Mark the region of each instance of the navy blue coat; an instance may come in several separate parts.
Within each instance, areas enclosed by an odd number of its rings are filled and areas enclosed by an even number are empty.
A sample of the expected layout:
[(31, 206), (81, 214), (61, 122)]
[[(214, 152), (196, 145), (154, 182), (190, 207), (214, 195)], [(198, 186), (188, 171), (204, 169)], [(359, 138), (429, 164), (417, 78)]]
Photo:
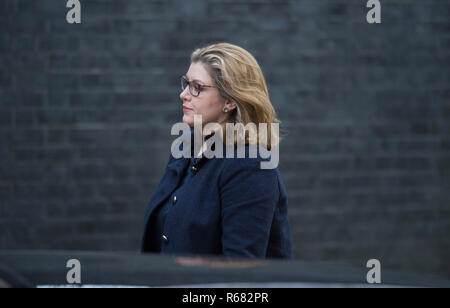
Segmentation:
[[(292, 258), (292, 246), (287, 206), (288, 206), (286, 190), (278, 169), (260, 169), (261, 157), (245, 158), (210, 158), (203, 157), (195, 164), (196, 170), (192, 178), (187, 181), (185, 189), (181, 190), (175, 201), (171, 200), (172, 206), (167, 215), (161, 240), (161, 253), (181, 255), (220, 255), (230, 257), (257, 258)], [(142, 239), (142, 252), (152, 252), (155, 245), (148, 234), (148, 223), (157, 208), (165, 203), (177, 187), (191, 158), (183, 158), (175, 159), (171, 154), (162, 179), (150, 199), (145, 216), (144, 233)], [(193, 149), (193, 128), (191, 128), (192, 144)]]

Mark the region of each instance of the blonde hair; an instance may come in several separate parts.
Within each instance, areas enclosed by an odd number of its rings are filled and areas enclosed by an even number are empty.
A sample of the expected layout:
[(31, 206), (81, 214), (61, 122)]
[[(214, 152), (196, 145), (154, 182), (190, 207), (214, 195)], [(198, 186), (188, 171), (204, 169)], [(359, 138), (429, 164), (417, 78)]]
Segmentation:
[[(282, 138), (277, 134), (273, 134), (271, 128), (271, 123), (282, 123), (277, 118), (275, 110), (271, 103), (264, 76), (258, 63), (254, 57), (246, 50), (238, 46), (227, 43), (219, 43), (196, 49), (191, 56), (191, 63), (202, 63), (214, 82), (222, 97), (236, 103), (236, 107), (231, 111), (227, 121), (222, 124), (223, 140), (226, 140), (226, 123), (240, 123), (245, 126), (249, 123), (256, 123), (257, 136), (256, 140), (249, 139), (247, 135), (244, 136), (245, 144), (259, 143), (259, 135), (262, 133), (267, 137), (267, 147), (269, 150), (274, 146), (278, 145)], [(261, 132), (259, 130), (259, 123), (267, 123), (267, 132)], [(236, 137), (233, 144), (237, 145), (237, 139)]]

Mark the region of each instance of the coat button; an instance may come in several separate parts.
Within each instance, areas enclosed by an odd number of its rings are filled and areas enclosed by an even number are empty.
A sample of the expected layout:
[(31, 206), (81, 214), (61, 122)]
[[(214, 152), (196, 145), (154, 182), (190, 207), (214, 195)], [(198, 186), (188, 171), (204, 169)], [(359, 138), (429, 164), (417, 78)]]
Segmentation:
[(162, 240), (165, 241), (163, 242), (167, 244), (168, 242), (168, 237), (164, 235), (162, 235)]
[(197, 167), (193, 166), (191, 168), (193, 172), (196, 172), (198, 170)]
[(176, 204), (177, 202), (177, 198), (175, 195), (173, 199), (173, 204)]

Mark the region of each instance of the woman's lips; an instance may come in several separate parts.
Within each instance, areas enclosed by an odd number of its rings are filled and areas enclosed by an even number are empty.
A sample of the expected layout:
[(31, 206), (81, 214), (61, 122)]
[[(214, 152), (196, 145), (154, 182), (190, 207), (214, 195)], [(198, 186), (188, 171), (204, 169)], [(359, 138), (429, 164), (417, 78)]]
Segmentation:
[(193, 110), (189, 108), (188, 108), (184, 106), (183, 107), (183, 111), (185, 112)]

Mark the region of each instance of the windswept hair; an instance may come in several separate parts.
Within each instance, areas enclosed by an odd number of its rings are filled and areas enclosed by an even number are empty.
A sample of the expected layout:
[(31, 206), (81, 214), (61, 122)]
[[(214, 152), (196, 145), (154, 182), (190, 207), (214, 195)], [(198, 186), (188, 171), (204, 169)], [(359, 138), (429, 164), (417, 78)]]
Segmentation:
[[(275, 110), (270, 100), (266, 83), (261, 69), (257, 61), (249, 52), (242, 48), (232, 44), (226, 43), (219, 43), (196, 49), (191, 56), (191, 63), (202, 63), (214, 82), (222, 97), (236, 103), (236, 108), (231, 111), (227, 122), (222, 124), (223, 140), (226, 140), (226, 123), (240, 123), (247, 127), (248, 122), (256, 124), (256, 137), (262, 134), (267, 136), (267, 145), (268, 150), (277, 145), (281, 140), (278, 134), (273, 134), (271, 128), (271, 123), (282, 123), (277, 118)], [(245, 144), (258, 144), (260, 138), (250, 139), (248, 135), (244, 135)], [(259, 132), (259, 123), (267, 123), (267, 132)], [(237, 137), (233, 142), (237, 145)]]

